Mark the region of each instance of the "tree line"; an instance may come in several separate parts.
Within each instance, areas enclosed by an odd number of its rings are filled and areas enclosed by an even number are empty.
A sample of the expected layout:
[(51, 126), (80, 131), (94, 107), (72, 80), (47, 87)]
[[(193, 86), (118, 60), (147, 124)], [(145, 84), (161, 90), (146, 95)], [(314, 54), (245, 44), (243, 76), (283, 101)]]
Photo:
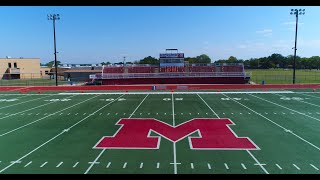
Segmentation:
[[(293, 64), (294, 60), (292, 55), (284, 56), (280, 54), (274, 53), (269, 56), (265, 57), (256, 58), (252, 58), (244, 60), (242, 59), (238, 59), (234, 56), (231, 56), (227, 59), (220, 59), (213, 62), (215, 63), (244, 63), (245, 68), (258, 69), (281, 68), (293, 68)], [(296, 69), (320, 69), (320, 56), (304, 57), (296, 56)], [(209, 56), (205, 54), (200, 55), (195, 57), (185, 57), (185, 62), (186, 60), (189, 64), (198, 63), (212, 63)], [(127, 64), (152, 64), (156, 65), (159, 64), (159, 59), (151, 56), (144, 57), (145, 58), (131, 62), (124, 62)], [(101, 63), (102, 65), (117, 64), (123, 64), (123, 62), (113, 63), (106, 61)], [(45, 64), (49, 67), (52, 67), (54, 61), (51, 61)], [(58, 65), (62, 63), (59, 60)]]

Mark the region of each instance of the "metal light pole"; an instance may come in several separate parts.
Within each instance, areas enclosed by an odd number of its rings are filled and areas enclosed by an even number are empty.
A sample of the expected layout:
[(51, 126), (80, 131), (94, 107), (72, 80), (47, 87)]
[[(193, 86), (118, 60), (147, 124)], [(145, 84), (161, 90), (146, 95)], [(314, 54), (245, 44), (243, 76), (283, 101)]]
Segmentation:
[(304, 15), (305, 13), (305, 9), (291, 9), (291, 10), (290, 14), (293, 15), (297, 16), (296, 17), (296, 24), (295, 39), (294, 55), (293, 73), (293, 84), (295, 84), (296, 76), (295, 78), (296, 62), (296, 53), (297, 47), (296, 49), (297, 43), (297, 38), (298, 22), (298, 15)]
[(55, 61), (54, 65), (55, 63), (55, 76), (56, 86), (58, 86), (58, 81), (57, 77), (58, 79), (57, 66), (57, 57), (56, 53), (57, 55), (56, 48), (56, 39), (55, 28), (55, 24), (56, 20), (60, 20), (60, 18), (59, 14), (48, 14), (47, 16), (48, 20), (53, 20), (54, 37), (54, 49)]

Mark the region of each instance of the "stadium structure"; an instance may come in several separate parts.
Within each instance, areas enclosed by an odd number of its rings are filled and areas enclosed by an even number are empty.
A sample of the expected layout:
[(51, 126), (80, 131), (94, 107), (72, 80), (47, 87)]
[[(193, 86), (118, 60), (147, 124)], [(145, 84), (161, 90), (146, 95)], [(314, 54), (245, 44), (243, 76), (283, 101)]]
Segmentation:
[(203, 64), (199, 63), (195, 64), (189, 64), (184, 58), (184, 53), (178, 52), (178, 49), (166, 49), (166, 53), (160, 53), (158, 65), (144, 64), (137, 64), (109, 65), (103, 66), (101, 74), (97, 73), (95, 81), (99, 81), (103, 85), (120, 85), (143, 84), (244, 84), (249, 82), (250, 76), (244, 70), (244, 65), (241, 63), (234, 63), (230, 64), (224, 63), (207, 63)]

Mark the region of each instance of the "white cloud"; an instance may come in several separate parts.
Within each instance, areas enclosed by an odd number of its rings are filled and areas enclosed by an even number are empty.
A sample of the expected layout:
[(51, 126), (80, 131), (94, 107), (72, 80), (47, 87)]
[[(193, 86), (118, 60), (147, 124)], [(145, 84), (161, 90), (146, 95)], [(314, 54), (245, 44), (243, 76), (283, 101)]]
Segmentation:
[[(284, 22), (281, 24), (286, 25), (296, 25), (296, 22), (294, 21), (290, 21), (292, 22)], [(298, 21), (298, 25), (302, 25), (305, 23), (299, 22)]]
[(256, 33), (261, 34), (272, 34), (272, 29), (262, 29), (264, 30), (260, 30), (256, 31)]

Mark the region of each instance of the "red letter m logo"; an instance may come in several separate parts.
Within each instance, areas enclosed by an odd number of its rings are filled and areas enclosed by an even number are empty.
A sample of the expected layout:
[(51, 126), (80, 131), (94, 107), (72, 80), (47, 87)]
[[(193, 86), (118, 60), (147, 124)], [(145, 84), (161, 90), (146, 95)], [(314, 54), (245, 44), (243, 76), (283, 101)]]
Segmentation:
[(112, 136), (105, 136), (96, 144), (95, 148), (110, 149), (158, 149), (160, 145), (160, 136), (150, 136), (151, 132), (153, 132), (173, 142), (176, 142), (196, 132), (199, 134), (199, 137), (188, 137), (191, 150), (192, 149), (206, 149), (211, 150), (215, 149), (226, 150), (249, 150), (260, 149), (248, 137), (239, 137), (228, 127), (235, 124), (230, 119), (223, 119), (209, 118), (205, 119), (201, 118), (192, 119), (177, 126), (173, 126), (155, 119), (150, 118), (146, 119), (136, 118), (131, 119), (122, 119), (116, 124), (121, 125), (120, 129)]

